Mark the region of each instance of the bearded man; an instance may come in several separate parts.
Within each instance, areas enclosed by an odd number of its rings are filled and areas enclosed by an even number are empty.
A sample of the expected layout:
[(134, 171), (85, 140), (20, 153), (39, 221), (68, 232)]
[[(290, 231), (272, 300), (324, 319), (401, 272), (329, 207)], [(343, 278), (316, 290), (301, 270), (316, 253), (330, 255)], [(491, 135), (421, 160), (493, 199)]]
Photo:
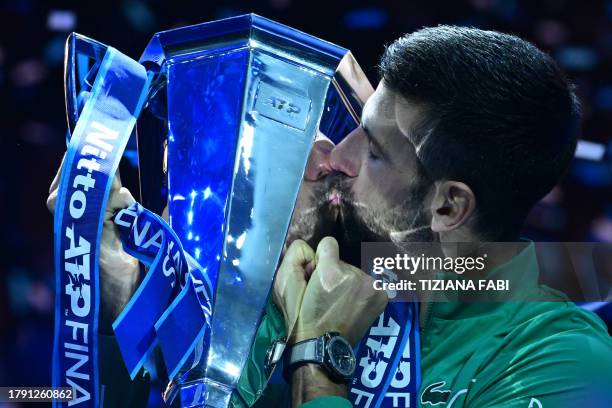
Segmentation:
[[(322, 138), (315, 143), (288, 236), (287, 247), (275, 281), (273, 297), (260, 326), (252, 353), (233, 400), (234, 406), (256, 406), (349, 407), (350, 388), (323, 364), (310, 362), (286, 366), (288, 385), (267, 385), (264, 369), (266, 351), (287, 334), (287, 351), (335, 332), (354, 347), (388, 304), (384, 292), (373, 290), (373, 279), (358, 268), (360, 242), (467, 242), (520, 241), (519, 232), (529, 209), (555, 186), (573, 158), (578, 131), (579, 111), (572, 87), (553, 60), (534, 46), (514, 36), (469, 28), (443, 26), (423, 29), (400, 38), (388, 47), (380, 63), (381, 82), (363, 109), (361, 125), (336, 146)], [(521, 302), (490, 303), (433, 303), (421, 298), (421, 372), (420, 407), (608, 407), (612, 402), (612, 342), (602, 321), (538, 284), (537, 264), (532, 244), (520, 252), (498, 256), (493, 263), (506, 274), (522, 277)], [(123, 249), (110, 219), (115, 210), (129, 206), (134, 198), (116, 182), (109, 201), (100, 261), (102, 292), (102, 334), (111, 335), (110, 323), (138, 286), (138, 265)], [(102, 363), (101, 382), (106, 385), (105, 406), (145, 406), (147, 374), (142, 372), (132, 384), (119, 360)], [(112, 336), (106, 336), (107, 355), (119, 356), (112, 344)], [(560, 297), (554, 302), (531, 302), (542, 295)]]

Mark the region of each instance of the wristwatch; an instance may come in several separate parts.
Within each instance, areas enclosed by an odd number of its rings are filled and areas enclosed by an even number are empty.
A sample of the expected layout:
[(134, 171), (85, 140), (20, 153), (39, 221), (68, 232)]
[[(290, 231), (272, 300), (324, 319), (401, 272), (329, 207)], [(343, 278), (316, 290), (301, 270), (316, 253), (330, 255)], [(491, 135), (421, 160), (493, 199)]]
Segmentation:
[(289, 382), (291, 372), (299, 366), (310, 363), (316, 364), (324, 369), (332, 381), (342, 383), (346, 383), (351, 380), (355, 370), (356, 364), (356, 359), (350, 343), (337, 332), (329, 332), (320, 337), (299, 342), (290, 347), (285, 354), (283, 365), (284, 367), (283, 373), (287, 381)]

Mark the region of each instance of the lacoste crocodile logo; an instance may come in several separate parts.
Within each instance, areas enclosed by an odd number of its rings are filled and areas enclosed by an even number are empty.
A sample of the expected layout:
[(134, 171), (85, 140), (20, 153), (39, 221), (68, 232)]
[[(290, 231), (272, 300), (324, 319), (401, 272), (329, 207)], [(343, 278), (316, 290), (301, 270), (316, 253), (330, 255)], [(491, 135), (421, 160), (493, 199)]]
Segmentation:
[(451, 394), (451, 390), (441, 390), (441, 388), (445, 386), (446, 382), (442, 381), (431, 384), (424, 389), (421, 395), (421, 404), (437, 405), (442, 404), (446, 404)]

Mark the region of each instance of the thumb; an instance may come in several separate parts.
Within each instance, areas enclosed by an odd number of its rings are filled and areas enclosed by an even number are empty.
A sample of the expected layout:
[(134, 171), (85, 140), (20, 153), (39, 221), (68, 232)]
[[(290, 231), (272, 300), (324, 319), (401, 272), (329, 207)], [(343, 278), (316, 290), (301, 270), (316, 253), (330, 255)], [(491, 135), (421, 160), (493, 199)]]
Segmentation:
[(115, 214), (118, 210), (124, 209), (130, 206), (136, 201), (128, 189), (124, 187), (121, 187), (117, 190), (111, 191), (105, 211), (105, 221), (112, 221)]
[(117, 170), (113, 179), (111, 187), (111, 194), (114, 192), (118, 192), (122, 187), (121, 177), (120, 176), (119, 170), (117, 167)]
[(332, 237), (324, 237), (319, 243), (317, 247), (316, 256), (316, 264), (318, 265), (322, 263), (326, 264), (329, 263), (338, 263), (340, 259), (339, 256), (339, 246), (336, 240)]
[(108, 201), (106, 210), (108, 219), (118, 210), (126, 208), (133, 204), (135, 200), (130, 191), (122, 185), (119, 169), (118, 168), (112, 180), (111, 188)]

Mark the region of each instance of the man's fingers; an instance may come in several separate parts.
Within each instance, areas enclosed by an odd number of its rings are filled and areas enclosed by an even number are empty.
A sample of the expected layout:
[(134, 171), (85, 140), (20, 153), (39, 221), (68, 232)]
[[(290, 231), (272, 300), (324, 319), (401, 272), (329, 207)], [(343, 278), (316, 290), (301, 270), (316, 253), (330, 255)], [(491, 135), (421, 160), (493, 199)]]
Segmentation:
[(54, 178), (51, 183), (49, 190), (49, 195), (46, 204), (48, 209), (52, 214), (54, 211), (57, 199), (58, 189), (64, 162), (65, 160), (66, 153), (63, 154), (62, 160)]
[(162, 211), (162, 212), (161, 216), (163, 220), (169, 223), (169, 207), (167, 204)]
[(65, 159), (66, 153), (64, 153), (60, 165), (52, 182), (49, 189), (49, 194), (58, 189), (59, 183), (61, 177), (61, 173), (63, 168), (63, 166)]
[(311, 262), (307, 263), (304, 269), (305, 275), (307, 280), (311, 280), (310, 279), (316, 268), (316, 254), (315, 257)]
[[(108, 221), (117, 210), (126, 208), (133, 204), (135, 200), (130, 191), (122, 186), (119, 172), (118, 170), (113, 179), (110, 192), (109, 199), (107, 204), (105, 220)], [(65, 152), (60, 166), (49, 188), (49, 195), (46, 204), (49, 211), (53, 214), (57, 202), (58, 190), (66, 154)]]
[(282, 262), (282, 266), (287, 266), (291, 269), (300, 268), (304, 271), (308, 265), (313, 263), (315, 259), (315, 252), (305, 241), (301, 240), (295, 240), (290, 246), (285, 254), (284, 258)]
[(119, 170), (118, 168), (114, 177), (112, 183), (106, 210), (107, 212), (107, 218), (109, 215), (111, 216), (118, 210), (126, 208), (133, 204), (135, 201), (130, 191), (126, 188), (122, 186)]
[[(60, 165), (52, 182), (49, 189), (49, 193), (53, 192), (53, 191), (58, 189), (62, 171), (66, 155), (64, 152)], [(111, 191), (118, 191), (122, 186), (120, 174), (118, 168), (111, 187)]]
[(133, 204), (136, 201), (128, 189), (124, 187), (120, 187), (117, 191), (111, 191), (106, 211), (112, 215), (115, 211), (126, 208)]
[[(128, 189), (121, 186), (117, 191), (111, 191), (109, 199), (106, 210), (109, 219), (115, 211), (126, 208), (130, 206), (136, 201)], [(58, 191), (59, 190), (55, 189), (48, 196), (46, 205), (49, 211), (53, 214), (57, 199)]]
[(114, 192), (119, 191), (122, 187), (121, 177), (120, 176), (119, 170), (117, 167), (117, 170), (113, 179), (113, 181), (111, 187), (111, 193)]
[(46, 205), (47, 205), (48, 210), (52, 213), (54, 213), (54, 211), (56, 203), (58, 191), (56, 188), (55, 190), (51, 191), (47, 199)]
[(324, 237), (319, 243), (317, 247), (316, 254), (316, 262), (317, 264), (329, 262), (336, 263), (339, 261), (339, 246), (336, 240), (332, 237)]
[(125, 208), (130, 206), (134, 204), (135, 200), (131, 193), (128, 189), (124, 187), (120, 187), (120, 188), (116, 196), (117, 196), (117, 200), (118, 208)]

